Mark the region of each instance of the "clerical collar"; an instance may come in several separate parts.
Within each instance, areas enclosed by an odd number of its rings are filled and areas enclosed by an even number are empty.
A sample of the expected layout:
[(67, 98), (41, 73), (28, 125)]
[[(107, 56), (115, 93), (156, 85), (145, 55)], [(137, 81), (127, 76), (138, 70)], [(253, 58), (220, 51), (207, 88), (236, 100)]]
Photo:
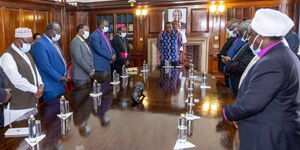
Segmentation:
[(270, 49), (279, 44), (283, 42), (282, 41), (278, 41), (278, 42), (272, 44), (261, 50), (260, 54), (259, 52), (258, 55), (261, 59)]

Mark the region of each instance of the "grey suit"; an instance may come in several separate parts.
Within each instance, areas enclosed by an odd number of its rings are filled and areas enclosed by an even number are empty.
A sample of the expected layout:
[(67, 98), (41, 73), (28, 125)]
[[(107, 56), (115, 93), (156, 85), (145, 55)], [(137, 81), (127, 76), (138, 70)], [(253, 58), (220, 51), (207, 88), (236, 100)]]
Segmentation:
[(72, 72), (72, 79), (75, 86), (79, 86), (85, 83), (89, 82), (90, 78), (89, 76), (94, 69), (93, 62), (92, 54), (86, 42), (77, 36), (75, 36), (71, 42), (70, 50), (71, 54)]

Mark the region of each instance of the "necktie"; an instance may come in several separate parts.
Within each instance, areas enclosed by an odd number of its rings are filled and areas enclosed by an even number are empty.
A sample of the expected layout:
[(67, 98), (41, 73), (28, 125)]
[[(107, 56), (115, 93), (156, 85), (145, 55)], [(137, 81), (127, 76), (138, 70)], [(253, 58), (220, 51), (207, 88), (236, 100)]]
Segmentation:
[(52, 42), (53, 45), (60, 56), (62, 61), (63, 61), (63, 62), (66, 67), (66, 63), (64, 58), (60, 50), (54, 42)]

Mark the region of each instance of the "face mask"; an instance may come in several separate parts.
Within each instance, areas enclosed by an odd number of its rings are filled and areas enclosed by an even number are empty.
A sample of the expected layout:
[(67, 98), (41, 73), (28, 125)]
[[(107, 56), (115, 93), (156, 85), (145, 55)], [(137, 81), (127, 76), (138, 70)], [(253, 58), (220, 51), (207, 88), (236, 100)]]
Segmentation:
[(260, 43), (258, 49), (254, 49), (254, 44), (259, 35), (257, 35), (254, 40), (250, 47), (250, 48), (252, 51), (254, 55), (257, 55), (260, 51), (261, 53), (261, 46), (263, 42), (263, 39)]
[(52, 41), (56, 42), (57, 41), (61, 38), (61, 35), (55, 34), (55, 37), (52, 37)]
[(104, 27), (102, 31), (105, 33), (108, 32), (109, 27), (108, 29), (108, 27)]
[(85, 38), (83, 39), (87, 39), (89, 36), (89, 32), (88, 31), (84, 31), (83, 37)]
[(25, 53), (29, 51), (31, 48), (31, 44), (27, 43), (23, 43), (22, 49), (21, 47), (20, 50)]
[(229, 30), (227, 30), (228, 33), (230, 37), (236, 37), (236, 33), (235, 35), (234, 32), (236, 29), (235, 29), (231, 31)]
[(128, 33), (121, 33), (120, 36), (121, 38), (125, 38), (127, 34)]

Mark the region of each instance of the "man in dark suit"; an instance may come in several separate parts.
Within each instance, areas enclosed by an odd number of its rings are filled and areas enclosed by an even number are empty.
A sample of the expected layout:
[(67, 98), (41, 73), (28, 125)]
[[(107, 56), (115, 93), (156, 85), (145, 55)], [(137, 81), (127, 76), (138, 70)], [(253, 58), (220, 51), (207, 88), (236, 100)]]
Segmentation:
[(237, 98), (235, 102), (227, 106), (223, 111), (223, 115), (225, 119), (238, 122), (238, 126), (240, 141), (240, 150), (300, 150), (300, 119), (299, 115), (300, 107), (300, 63), (298, 59), (288, 47), (284, 46), (282, 39), (294, 25), (294, 22), (286, 15), (278, 11), (270, 9), (259, 9), (256, 13), (252, 21), (251, 26), (248, 31), (250, 37), (249, 42), (250, 46), (253, 51), (258, 53), (249, 64), (242, 76), (241, 83)]
[(71, 54), (72, 74), (72, 80), (75, 85), (75, 87), (78, 87), (87, 83), (91, 81), (89, 80), (94, 77), (95, 73), (94, 67), (93, 64), (93, 60), (91, 51), (85, 40), (89, 37), (89, 28), (87, 25), (83, 24), (79, 24), (76, 29), (77, 30), (77, 34), (73, 39), (71, 42), (70, 49)]
[(116, 53), (116, 60), (113, 65), (115, 70), (120, 74), (122, 73), (122, 67), (123, 65), (127, 66), (129, 65), (130, 57), (130, 49), (128, 44), (128, 40), (126, 39), (127, 29), (125, 25), (119, 25), (117, 31), (118, 32), (116, 36), (113, 38), (112, 42), (112, 46), (114, 49)]
[[(222, 61), (223, 61), (225, 65), (224, 70), (225, 73), (229, 78), (228, 82), (229, 86), (229, 87), (234, 94), (235, 95), (237, 95), (238, 91), (238, 87), (241, 76), (244, 71), (254, 56), (254, 55), (252, 52), (248, 43), (247, 43), (242, 47), (240, 49), (235, 56), (231, 59), (231, 58), (227, 56), (223, 56)], [(242, 41), (247, 42), (247, 31), (249, 26), (251, 22), (251, 20), (246, 20), (241, 23), (238, 29), (238, 33), (241, 38)]]
[(300, 39), (299, 39), (297, 34), (291, 29), (284, 37), (286, 40), (291, 50), (296, 54), (299, 59), (300, 59), (299, 55), (298, 57), (298, 52), (300, 41)]
[(4, 109), (3, 110), (4, 105), (8, 103), (10, 100), (12, 95), (11, 94), (11, 89), (8, 88), (8, 79), (4, 72), (2, 68), (0, 66), (0, 127), (1, 129), (4, 125), (4, 117), (3, 113)]
[(109, 22), (106, 20), (101, 20), (99, 24), (99, 27), (91, 34), (90, 41), (90, 47), (93, 54), (93, 60), (96, 73), (95, 74), (95, 79), (100, 82), (102, 82), (106, 80), (110, 80), (111, 76), (111, 67), (110, 65), (114, 62), (116, 58), (115, 51), (111, 45), (109, 39), (105, 34), (109, 29)]
[(65, 84), (68, 80), (67, 74), (66, 70), (67, 66), (64, 55), (62, 50), (57, 42), (61, 36), (61, 26), (56, 22), (52, 22), (47, 25), (46, 32), (33, 46), (32, 55), (34, 59), (43, 81), (45, 85), (45, 90), (43, 96), (43, 101), (48, 102), (57, 98), (63, 95), (65, 90)]

